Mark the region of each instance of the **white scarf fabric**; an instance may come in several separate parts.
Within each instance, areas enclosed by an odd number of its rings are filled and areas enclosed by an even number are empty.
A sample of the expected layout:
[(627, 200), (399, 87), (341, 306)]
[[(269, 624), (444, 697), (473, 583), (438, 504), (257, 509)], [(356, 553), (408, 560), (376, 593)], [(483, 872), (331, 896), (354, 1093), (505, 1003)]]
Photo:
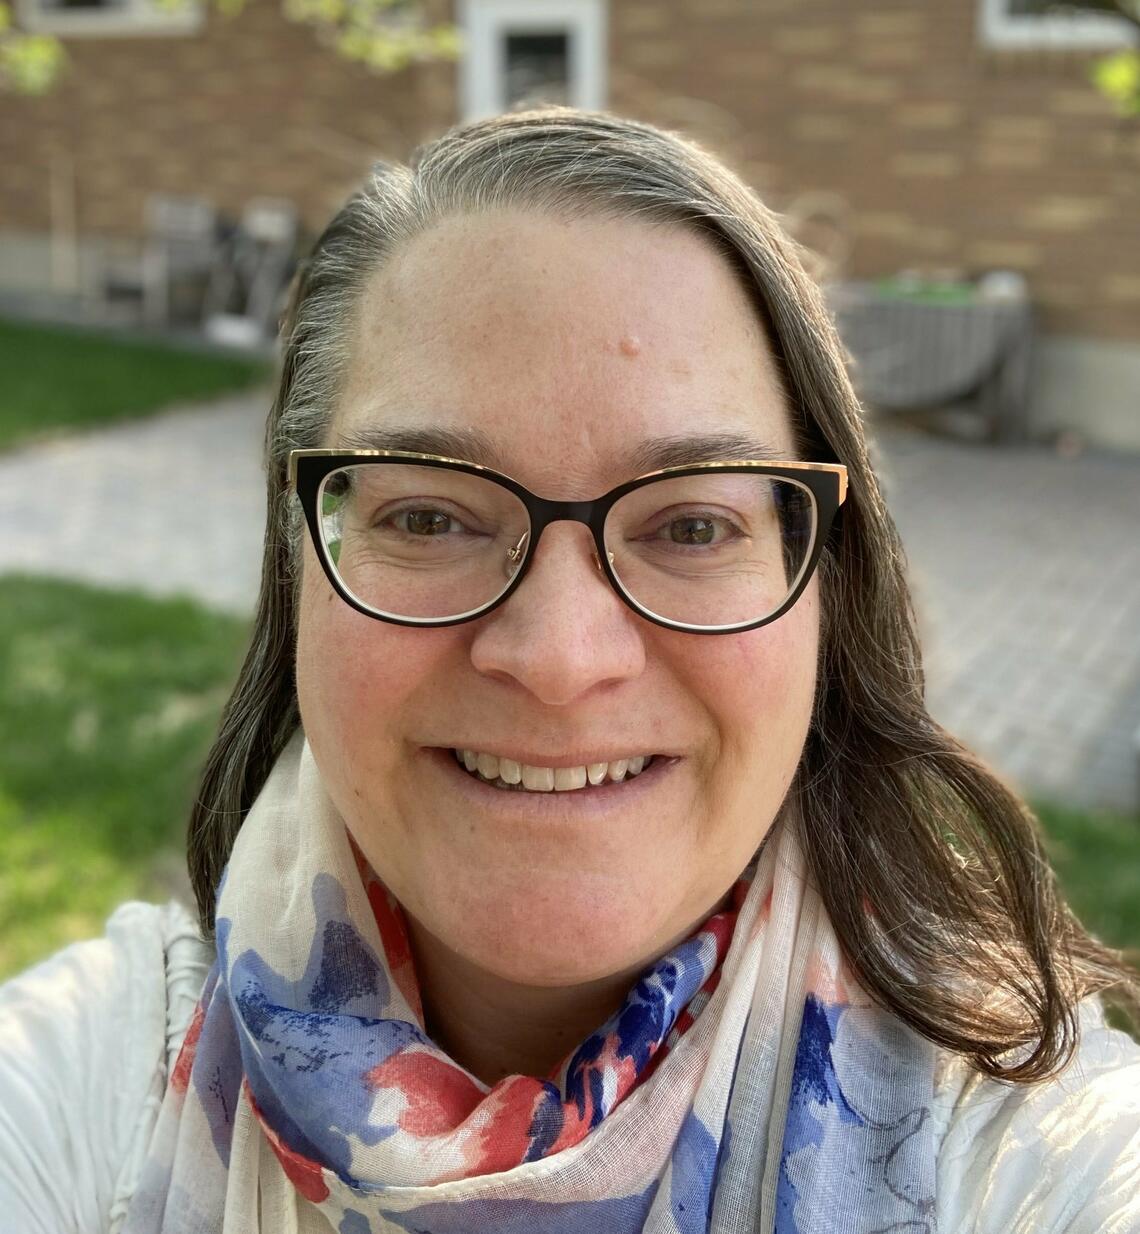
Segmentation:
[[(218, 955), (167, 1090), (151, 1149), (123, 1234), (565, 1234), (809, 1234), (935, 1231), (935, 1162), (929, 1115), (933, 1092), (935, 1048), (869, 1002), (848, 971), (817, 892), (808, 885), (794, 825), (781, 823), (735, 888), (733, 913), (714, 918), (645, 972), (618, 1013), (547, 1078), (512, 1076), (491, 1088), (453, 1062), (427, 1035), (401, 912), (358, 853), (326, 792), (301, 734), (284, 751), (238, 835), (218, 896)], [(634, 1058), (618, 1049), (633, 1023), (653, 1058)]]

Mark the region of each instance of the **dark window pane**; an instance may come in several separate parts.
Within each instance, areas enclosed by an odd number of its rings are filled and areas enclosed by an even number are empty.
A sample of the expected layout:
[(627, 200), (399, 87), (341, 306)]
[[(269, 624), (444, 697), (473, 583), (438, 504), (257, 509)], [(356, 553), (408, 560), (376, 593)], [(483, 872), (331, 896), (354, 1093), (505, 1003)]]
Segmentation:
[(1012, 16), (1046, 16), (1071, 17), (1087, 13), (1091, 10), (1104, 13), (1118, 13), (1113, 0), (1084, 0), (1078, 5), (1060, 0), (1006, 0), (1007, 11)]
[(124, 7), (124, 0), (47, 0), (46, 7), (56, 11), (115, 11)]
[(546, 33), (508, 33), (505, 42), (506, 101), (508, 106), (526, 102), (568, 103), (570, 41), (568, 31)]

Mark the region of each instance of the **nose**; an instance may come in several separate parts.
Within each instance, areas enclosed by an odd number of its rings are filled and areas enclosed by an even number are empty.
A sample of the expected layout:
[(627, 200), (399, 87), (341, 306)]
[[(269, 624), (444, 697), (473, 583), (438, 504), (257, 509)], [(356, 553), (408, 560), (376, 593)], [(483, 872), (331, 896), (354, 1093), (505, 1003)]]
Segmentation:
[(602, 572), (587, 527), (559, 521), (546, 527), (526, 576), (505, 603), (475, 622), (471, 653), (473, 667), (487, 676), (517, 683), (546, 705), (566, 705), (603, 686), (636, 677), (645, 667), (644, 621), (621, 601)]

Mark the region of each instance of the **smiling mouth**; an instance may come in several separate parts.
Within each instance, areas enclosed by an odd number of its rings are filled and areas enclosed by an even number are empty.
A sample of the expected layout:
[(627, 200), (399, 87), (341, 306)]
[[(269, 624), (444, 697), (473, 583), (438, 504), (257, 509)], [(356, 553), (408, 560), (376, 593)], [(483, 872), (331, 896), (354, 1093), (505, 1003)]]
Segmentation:
[(636, 778), (653, 765), (656, 755), (642, 755), (610, 761), (565, 768), (535, 767), (512, 760), (469, 750), (454, 749), (452, 753), (461, 767), (472, 777), (489, 786), (506, 791), (539, 793), (586, 791), (592, 788), (619, 784)]

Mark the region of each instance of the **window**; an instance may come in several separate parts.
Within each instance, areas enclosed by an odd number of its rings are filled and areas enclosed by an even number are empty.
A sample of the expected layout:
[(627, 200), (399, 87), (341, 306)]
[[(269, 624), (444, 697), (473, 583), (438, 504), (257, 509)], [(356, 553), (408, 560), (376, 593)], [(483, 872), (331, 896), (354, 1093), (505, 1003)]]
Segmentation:
[(48, 33), (65, 37), (176, 34), (192, 33), (201, 27), (204, 16), (201, 0), (183, 0), (175, 5), (165, 5), (157, 0), (20, 0), (21, 27), (29, 32)]
[(979, 0), (979, 29), (982, 43), (986, 46), (1005, 49), (1065, 48), (1110, 49), (1135, 43), (1134, 28), (1124, 19), (1109, 12), (1092, 12), (1058, 0)]
[(498, 113), (521, 104), (549, 102), (596, 109), (605, 106), (605, 0), (462, 0), (458, 17), (466, 39), (466, 53), (461, 62), (461, 96), (466, 120)]

